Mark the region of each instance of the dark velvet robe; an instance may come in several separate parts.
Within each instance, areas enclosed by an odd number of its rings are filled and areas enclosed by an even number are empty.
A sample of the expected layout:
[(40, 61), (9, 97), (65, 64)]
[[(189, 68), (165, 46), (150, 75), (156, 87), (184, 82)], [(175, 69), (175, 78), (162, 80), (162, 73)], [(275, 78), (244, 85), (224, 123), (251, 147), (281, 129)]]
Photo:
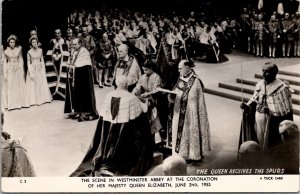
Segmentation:
[[(151, 166), (153, 153), (152, 146), (152, 142), (149, 122), (146, 114), (142, 113), (137, 117), (128, 121), (129, 122), (117, 123), (106, 121), (109, 119), (104, 119), (101, 114), (100, 118), (91, 144), (82, 162), (76, 170), (69, 176), (95, 176), (96, 173), (102, 170), (107, 170), (111, 172), (116, 176), (120, 175), (139, 176), (145, 175)], [(111, 111), (111, 118), (114, 120), (119, 110), (120, 98), (116, 97), (112, 97), (111, 102), (108, 106)]]
[(92, 71), (91, 66), (87, 65), (88, 66), (79, 67), (75, 68), (75, 76), (74, 87), (72, 87), (72, 79), (67, 78), (66, 91), (66, 98), (65, 102), (64, 113), (70, 113), (74, 108), (74, 112), (81, 113), (89, 113), (93, 116), (97, 116), (98, 114), (96, 107), (96, 103), (94, 89)]

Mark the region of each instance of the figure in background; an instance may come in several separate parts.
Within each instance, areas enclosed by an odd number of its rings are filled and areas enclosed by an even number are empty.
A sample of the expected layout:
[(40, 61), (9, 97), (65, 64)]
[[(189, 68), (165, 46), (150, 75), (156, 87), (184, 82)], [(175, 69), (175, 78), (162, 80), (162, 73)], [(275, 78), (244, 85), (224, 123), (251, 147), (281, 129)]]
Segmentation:
[(278, 68), (276, 64), (272, 63), (267, 63), (263, 66), (262, 71), (264, 79), (260, 81), (256, 84), (255, 91), (253, 95), (247, 103), (242, 103), (241, 108), (245, 111), (249, 111), (249, 106), (256, 102), (255, 124), (255, 128), (257, 139), (262, 151), (267, 152), (273, 146), (278, 145), (281, 141), (278, 128), (280, 123), (284, 120), (293, 120), (293, 112), (291, 94), (291, 90), (286, 82), (281, 81), (280, 79), (275, 79), (278, 72)]
[(114, 64), (116, 61), (116, 54), (115, 54), (113, 45), (109, 39), (108, 40), (108, 36), (105, 32), (102, 36), (102, 40), (99, 43), (99, 48), (97, 49), (96, 60), (98, 71), (99, 88), (103, 88), (103, 86), (111, 86), (111, 84), (109, 78), (109, 70), (110, 68), (114, 68)]
[(250, 16), (247, 8), (245, 6), (241, 15), (240, 26), (241, 30), (240, 28), (241, 33), (240, 34), (241, 38), (241, 42), (243, 50), (247, 51), (249, 54), (251, 50), (251, 28), (252, 28), (250, 20)]
[(187, 161), (197, 161), (202, 160), (207, 153), (212, 150), (211, 145), (211, 139), (210, 130), (205, 102), (202, 82), (193, 70), (194, 64), (192, 61), (182, 60), (179, 64), (178, 68), (180, 73), (180, 76), (173, 91), (177, 94), (170, 94), (169, 101), (174, 104), (172, 123), (169, 126), (168, 139), (172, 138), (171, 145), (173, 154), (177, 153)]
[(211, 29), (207, 27), (209, 26), (206, 26), (201, 33), (199, 37), (199, 40), (198, 41), (200, 42), (199, 46), (200, 56), (205, 58), (206, 59), (207, 59), (208, 53), (208, 49), (211, 39), (210, 34), (208, 30), (209, 30)]
[(263, 51), (264, 49), (263, 44), (264, 46), (264, 41), (266, 34), (265, 22), (263, 20), (263, 16), (264, 15), (260, 14), (258, 16), (258, 21), (255, 22), (255, 26), (254, 27), (256, 31), (255, 34), (256, 53), (256, 56), (264, 56)]
[(37, 32), (36, 30), (31, 30), (30, 33), (30, 37), (34, 36), (38, 37)]
[[(38, 34), (36, 30), (31, 30), (30, 33), (30, 38), (34, 36), (38, 39), (38, 37), (39, 39)], [(38, 47), (42, 47), (42, 45), (39, 41), (38, 43)], [(30, 48), (29, 47), (29, 49), (30, 49)]]
[(184, 52), (184, 42), (180, 33), (177, 27), (176, 26), (168, 36), (167, 39), (167, 43), (170, 45), (171, 49), (171, 55), (173, 60), (179, 60), (185, 57)]
[(257, 29), (256, 23), (257, 25), (258, 15), (255, 11), (253, 11), (250, 17), (251, 29), (251, 39), (250, 37), (251, 47), (252, 47), (251, 50), (253, 55), (256, 55), (257, 52), (256, 47), (256, 41), (255, 43), (256, 39)]
[[(95, 70), (96, 72), (96, 66), (95, 55), (97, 50), (96, 45), (96, 43), (93, 37), (89, 35), (87, 27), (83, 27), (82, 30), (82, 37), (81, 35), (80, 39), (82, 43), (82, 46), (86, 48), (89, 51), (92, 63), (92, 68), (93, 72), (92, 76), (96, 75)], [(94, 78), (95, 82), (99, 82), (97, 81), (99, 80), (95, 79)]]
[(125, 37), (129, 43), (130, 44), (134, 45), (135, 43), (135, 35), (133, 29), (134, 31), (134, 25), (135, 24), (131, 23), (128, 29), (125, 34)]
[(9, 110), (18, 109), (24, 107), (29, 107), (29, 103), (26, 97), (27, 95), (25, 87), (25, 80), (24, 63), (22, 53), (22, 47), (17, 44), (17, 37), (14, 35), (10, 35), (7, 40), (8, 46), (4, 51), (3, 60), (3, 77), (4, 75), (3, 89), (5, 89), (4, 94), (4, 98), (3, 102), (8, 103), (3, 106)]
[[(96, 42), (101, 39), (103, 33), (101, 32), (101, 23), (97, 23), (97, 22), (93, 20), (92, 23), (93, 27), (92, 31), (89, 32), (89, 35), (93, 37), (95, 41)], [(98, 26), (99, 24), (100, 26)], [(97, 46), (97, 43), (96, 44)]]
[(99, 11), (95, 11), (94, 18), (93, 17), (94, 23), (94, 25), (93, 30), (98, 29), (102, 28), (101, 27), (101, 15)]
[(151, 45), (149, 40), (148, 40), (146, 31), (143, 29), (142, 28), (139, 34), (139, 36), (140, 37), (136, 38), (135, 47), (141, 50), (145, 56), (150, 56), (152, 55), (150, 54), (154, 52), (154, 50)]
[(294, 25), (290, 18), (289, 13), (285, 13), (284, 16), (284, 17), (281, 23), (282, 27), (282, 56), (285, 57), (285, 56), (289, 57), (290, 55), (292, 40), (292, 33)]
[(67, 31), (67, 35), (66, 42), (68, 49), (69, 52), (71, 52), (72, 46), (72, 42), (75, 37), (73, 33), (73, 30), (70, 28), (68, 28)]
[[(219, 62), (221, 57), (220, 56), (220, 52), (219, 43), (217, 41), (217, 37), (215, 35), (215, 29), (208, 26), (206, 30), (209, 36), (208, 43), (206, 46), (207, 47), (206, 50), (207, 50), (206, 55), (206, 62), (209, 62), (214, 63)], [(230, 28), (228, 26), (228, 32)]]
[(269, 57), (271, 57), (275, 58), (276, 53), (277, 41), (279, 34), (280, 29), (280, 25), (278, 21), (277, 20), (275, 15), (272, 15), (268, 23), (268, 28), (269, 32), (268, 37), (269, 35)]
[(143, 103), (134, 95), (128, 92), (128, 81), (126, 76), (121, 75), (116, 81), (117, 88), (109, 93), (107, 95), (100, 111), (100, 118), (91, 144), (82, 162), (76, 170), (70, 176), (144, 176), (151, 166), (153, 154), (150, 130), (148, 119), (146, 114), (147, 110), (147, 102)]
[(193, 28), (190, 24), (189, 22), (182, 27), (183, 29), (181, 31), (182, 37), (186, 46), (187, 57), (190, 58), (194, 58), (195, 54), (195, 33)]
[(78, 122), (92, 120), (96, 120), (99, 116), (96, 107), (96, 102), (93, 83), (92, 68), (92, 64), (89, 52), (87, 49), (81, 46), (80, 38), (75, 38), (73, 41), (73, 48), (71, 56), (69, 61), (67, 82), (66, 87), (66, 97), (65, 104), (64, 113), (72, 113), (68, 116), (74, 119), (78, 119)]
[(153, 50), (150, 51), (151, 54), (156, 55), (157, 49), (157, 45), (158, 47), (157, 41), (155, 35), (154, 27), (153, 26), (149, 26), (149, 29), (146, 29), (147, 39), (149, 40), (151, 47)]
[(40, 105), (47, 102), (51, 102), (52, 100), (52, 96), (49, 89), (46, 77), (45, 62), (44, 63), (43, 53), (42, 49), (38, 47), (38, 41), (37, 37), (34, 36), (29, 39), (29, 43), (31, 48), (28, 52), (27, 55), (27, 63), (28, 69), (26, 77), (26, 85), (28, 101), (29, 101), (30, 105)]
[(300, 57), (300, 12), (298, 12), (296, 13), (295, 22), (295, 27), (293, 32), (294, 40), (295, 40), (294, 45), (294, 57)]
[(63, 46), (65, 43), (64, 39), (62, 38), (62, 34), (60, 29), (56, 29), (55, 32), (55, 38), (50, 41), (51, 46), (50, 49), (52, 49), (52, 54), (53, 62), (56, 68), (57, 75), (61, 74), (60, 73), (60, 69), (62, 58)]
[(116, 32), (115, 33), (117, 38), (124, 44), (128, 41), (127, 40), (125, 36), (122, 31), (122, 30), (119, 26), (117, 27), (116, 28)]
[(80, 25), (76, 25), (74, 29), (74, 33), (75, 37), (80, 38), (82, 35), (82, 30)]

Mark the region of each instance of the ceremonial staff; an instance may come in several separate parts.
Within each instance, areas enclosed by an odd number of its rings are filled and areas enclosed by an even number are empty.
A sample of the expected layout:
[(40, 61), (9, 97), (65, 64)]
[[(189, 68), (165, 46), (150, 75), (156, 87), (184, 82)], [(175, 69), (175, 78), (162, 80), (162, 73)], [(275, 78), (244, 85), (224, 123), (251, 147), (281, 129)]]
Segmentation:
[[(71, 53), (71, 55), (69, 67), (68, 77), (69, 81), (68, 79), (69, 84), (66, 85), (68, 85), (69, 93), (70, 102), (71, 112), (73, 115), (74, 111), (73, 106), (72, 95), (73, 85), (71, 88), (70, 79), (72, 79), (72, 86), (73, 84), (73, 79), (74, 74), (73, 63), (72, 65), (73, 61), (73, 53)], [(71, 75), (72, 73), (73, 75)]]
[[(74, 52), (76, 51), (73, 51), (73, 53), (71, 55), (69, 67), (68, 77), (72, 79), (71, 81), (72, 81), (71, 83), (69, 82), (68, 86), (69, 88), (70, 104), (72, 112), (73, 114), (74, 112), (74, 111), (72, 103), (73, 103), (72, 98), (72, 91), (74, 90), (75, 84), (75, 63), (78, 57), (79, 53), (81, 49), (81, 46), (77, 51), (74, 58)], [(71, 80), (67, 80), (69, 81)]]
[(69, 89), (68, 87), (69, 91), (70, 104), (71, 108), (71, 113), (74, 114), (73, 104), (72, 97), (72, 92), (73, 86), (71, 90), (71, 87), (70, 82), (68, 85)]
[[(243, 86), (243, 63), (241, 63), (241, 101), (242, 105), (244, 103)], [(242, 142), (244, 142), (244, 138), (243, 140), (245, 130), (244, 127), (244, 111), (246, 110), (242, 110), (242, 120), (241, 129), (241, 133), (240, 138), (242, 138)], [(240, 144), (238, 147), (237, 153), (238, 151), (237, 156), (237, 160), (241, 159), (239, 157), (239, 148)]]

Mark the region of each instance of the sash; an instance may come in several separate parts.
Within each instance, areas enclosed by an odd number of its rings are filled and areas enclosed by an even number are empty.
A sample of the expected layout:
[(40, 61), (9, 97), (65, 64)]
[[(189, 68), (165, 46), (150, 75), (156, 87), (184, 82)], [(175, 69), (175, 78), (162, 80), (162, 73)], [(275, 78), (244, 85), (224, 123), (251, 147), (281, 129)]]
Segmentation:
[(182, 81), (184, 80), (179, 80), (178, 85), (177, 83), (177, 88), (178, 88), (184, 91), (181, 97), (180, 107), (178, 129), (176, 141), (176, 145), (175, 150), (178, 154), (179, 153), (180, 145), (184, 123), (185, 115), (187, 107), (188, 99), (188, 95), (191, 88), (196, 78), (196, 76), (192, 76), (188, 81), (189, 82)]
[(81, 46), (78, 51), (75, 56), (75, 57), (73, 61), (71, 61), (71, 65), (73, 69), (73, 76), (72, 83), (72, 87), (75, 87), (75, 72), (74, 67), (75, 69), (75, 63), (81, 50)]

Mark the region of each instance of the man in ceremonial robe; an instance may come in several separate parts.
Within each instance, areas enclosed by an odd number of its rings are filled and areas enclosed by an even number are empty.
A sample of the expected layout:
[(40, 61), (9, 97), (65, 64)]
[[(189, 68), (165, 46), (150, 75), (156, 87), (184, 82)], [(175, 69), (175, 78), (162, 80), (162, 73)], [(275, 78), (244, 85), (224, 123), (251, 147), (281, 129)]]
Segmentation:
[(287, 83), (284, 82), (279, 79), (275, 79), (278, 72), (278, 68), (276, 64), (272, 63), (267, 63), (262, 67), (263, 75), (264, 79), (258, 82), (255, 88), (254, 94), (247, 103), (242, 103), (241, 107), (244, 111), (249, 112), (250, 108), (249, 107), (256, 103), (256, 107), (255, 120), (253, 119), (251, 120), (255, 122), (255, 130), (257, 139), (262, 151), (269, 151), (271, 147), (275, 146), (281, 143), (281, 140), (279, 132), (279, 124), (284, 120), (293, 120), (292, 98), (291, 92), (292, 92)]
[(102, 88), (104, 87), (102, 86), (111, 86), (109, 78), (109, 71), (114, 68), (114, 65), (116, 60), (116, 56), (112, 42), (108, 39), (108, 36), (105, 32), (102, 36), (102, 38), (98, 45), (99, 45), (99, 48), (97, 49), (97, 53), (95, 58), (97, 63), (98, 73), (99, 87)]
[(74, 33), (73, 35), (73, 30), (70, 28), (68, 28), (67, 31), (67, 35), (66, 42), (68, 49), (69, 52), (71, 52), (73, 39), (75, 38)]
[(107, 94), (100, 112), (100, 118), (91, 144), (82, 162), (71, 176), (120, 176), (124, 175), (131, 176), (141, 176), (146, 174), (151, 165), (153, 153), (149, 122), (146, 114), (147, 110), (147, 102), (143, 103), (135, 95), (128, 92), (127, 89), (128, 81), (126, 76), (121, 76), (116, 81), (117, 88), (109, 93)]
[(89, 120), (93, 120), (98, 118), (98, 113), (96, 107), (95, 93), (94, 92), (92, 70), (92, 64), (89, 52), (87, 49), (81, 46), (81, 42), (79, 38), (75, 38), (73, 41), (73, 48), (71, 56), (69, 62), (69, 71), (67, 80), (66, 93), (65, 108), (64, 113), (71, 113), (69, 116), (73, 118), (77, 118), (79, 122)]
[(50, 40), (50, 49), (52, 49), (52, 56), (53, 62), (56, 68), (56, 71), (58, 75), (60, 74), (60, 70), (61, 62), (62, 52), (64, 51), (65, 41), (61, 36), (62, 34), (60, 29), (56, 29), (55, 32), (55, 38)]
[(117, 82), (116, 81), (119, 77), (123, 75), (127, 77), (128, 85), (128, 91), (130, 92), (133, 90), (141, 76), (142, 75), (140, 67), (136, 59), (133, 55), (129, 55), (128, 52), (128, 46), (124, 44), (123, 44), (118, 47), (119, 58), (116, 64), (113, 80), (113, 82)]
[(202, 81), (198, 77), (192, 69), (194, 66), (194, 62), (186, 60), (182, 60), (179, 64), (178, 69), (179, 67), (180, 76), (175, 86), (174, 92), (177, 93), (175, 98), (169, 95), (169, 99), (171, 103), (174, 102), (173, 116), (171, 126), (170, 124), (171, 129), (169, 129), (171, 133), (168, 138), (172, 140), (172, 155), (177, 153), (187, 161), (198, 161), (202, 160), (207, 153), (212, 150), (211, 145), (211, 139), (210, 130), (204, 96), (203, 87)]
[(95, 57), (97, 50), (96, 45), (95, 38), (91, 36), (88, 32), (88, 27), (83, 27), (82, 30), (82, 36), (80, 37), (82, 44), (82, 46), (86, 48), (89, 52), (91, 57), (94, 81), (96, 84), (98, 81), (96, 75), (97, 75), (97, 71)]

